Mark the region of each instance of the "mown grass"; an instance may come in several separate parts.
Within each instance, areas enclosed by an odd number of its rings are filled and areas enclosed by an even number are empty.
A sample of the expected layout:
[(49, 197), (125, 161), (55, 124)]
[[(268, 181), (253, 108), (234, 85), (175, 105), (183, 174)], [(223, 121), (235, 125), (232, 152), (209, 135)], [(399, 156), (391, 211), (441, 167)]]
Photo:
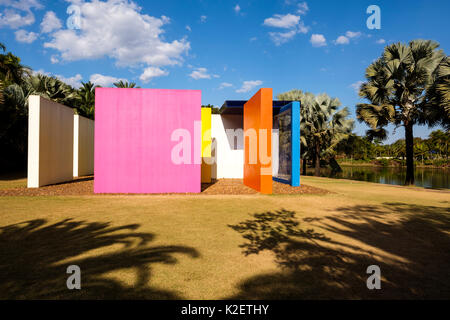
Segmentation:
[[(206, 299), (240, 298), (245, 299), (279, 299), (440, 298), (450, 298), (450, 217), (448, 192), (390, 186), (363, 182), (310, 177), (302, 177), (302, 183), (333, 191), (328, 195), (274, 196), (253, 195), (239, 196), (108, 196), (0, 197), (0, 298), (95, 298)], [(79, 265), (82, 272), (82, 290), (70, 292), (66, 287), (66, 267), (71, 264)], [(382, 273), (382, 290), (371, 291), (366, 288), (366, 267), (373, 264), (380, 265)]]

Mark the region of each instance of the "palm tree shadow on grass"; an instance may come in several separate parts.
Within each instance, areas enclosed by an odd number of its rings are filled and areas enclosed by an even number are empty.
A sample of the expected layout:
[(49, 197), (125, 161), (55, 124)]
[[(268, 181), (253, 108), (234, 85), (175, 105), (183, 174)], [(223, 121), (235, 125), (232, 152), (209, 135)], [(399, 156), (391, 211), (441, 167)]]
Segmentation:
[[(173, 264), (178, 263), (174, 255), (181, 253), (194, 258), (198, 256), (198, 252), (192, 248), (181, 246), (149, 246), (155, 235), (134, 231), (140, 226), (136, 224), (113, 227), (108, 223), (77, 221), (69, 219), (48, 225), (45, 219), (29, 221), (0, 228), (0, 299), (181, 299), (175, 293), (149, 287), (148, 282), (151, 277), (151, 264), (156, 263)], [(66, 284), (67, 277), (66, 268), (70, 265), (78, 265), (81, 270), (81, 290), (68, 290)], [(123, 269), (133, 269), (136, 273), (136, 279), (132, 285), (125, 285), (120, 281), (107, 278), (104, 274), (111, 271), (117, 271)]]
[[(244, 255), (257, 254), (265, 249), (273, 252), (280, 271), (254, 276), (237, 285), (241, 292), (230, 298), (235, 299), (392, 299), (425, 298), (446, 299), (450, 298), (450, 218), (448, 209), (440, 207), (416, 206), (399, 203), (386, 203), (380, 206), (355, 206), (338, 208), (339, 214), (334, 214), (320, 219), (308, 218), (304, 221), (313, 221), (314, 225), (338, 235), (345, 236), (347, 240), (336, 241), (312, 229), (302, 230), (294, 212), (285, 210), (254, 214), (253, 218), (229, 227), (241, 233), (246, 242), (241, 245)], [(366, 284), (367, 277), (366, 270), (368, 266), (374, 264), (380, 266), (382, 274), (382, 290), (368, 290)], [(403, 259), (399, 262), (376, 254), (369, 249), (361, 249), (361, 243)], [(389, 213), (405, 214), (398, 222), (383, 222), (382, 216)]]

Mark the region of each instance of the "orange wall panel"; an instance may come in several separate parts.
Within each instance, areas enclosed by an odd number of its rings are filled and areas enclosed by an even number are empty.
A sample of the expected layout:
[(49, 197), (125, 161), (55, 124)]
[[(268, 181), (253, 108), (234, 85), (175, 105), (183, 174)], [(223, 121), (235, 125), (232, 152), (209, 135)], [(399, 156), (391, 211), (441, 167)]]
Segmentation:
[(271, 143), (273, 116), (273, 95), (271, 88), (261, 88), (244, 106), (244, 133), (245, 137), (244, 152), (244, 184), (264, 194), (272, 194), (272, 164), (271, 153), (272, 147)]

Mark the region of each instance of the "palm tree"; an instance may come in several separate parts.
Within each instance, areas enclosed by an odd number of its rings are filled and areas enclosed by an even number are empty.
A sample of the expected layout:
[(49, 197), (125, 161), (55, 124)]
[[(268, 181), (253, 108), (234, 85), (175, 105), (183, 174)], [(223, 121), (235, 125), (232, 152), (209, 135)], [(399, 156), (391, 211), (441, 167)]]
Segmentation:
[(403, 125), (405, 129), (406, 157), (407, 170), (405, 185), (414, 184), (414, 159), (413, 124), (420, 123), (436, 124), (436, 120), (426, 116), (437, 104), (433, 104), (434, 100), (428, 97), (428, 91), (435, 83), (437, 74), (446, 74), (445, 65), (447, 58), (442, 50), (437, 50), (439, 44), (433, 41), (413, 40), (408, 44), (396, 43), (386, 47), (382, 56), (370, 65), (366, 70), (366, 82), (362, 84), (359, 93), (361, 97), (369, 100), (371, 104), (357, 104), (357, 116), (360, 121), (365, 121), (371, 128), (368, 133), (385, 139), (386, 133), (384, 127), (391, 123), (397, 126)]
[(75, 100), (76, 96), (76, 91), (69, 85), (54, 77), (50, 76), (39, 74), (28, 77), (26, 80), (26, 83), (24, 87), (29, 91), (28, 95), (33, 94), (39, 95), (56, 102), (63, 104), (67, 106), (72, 106)]
[(0, 111), (0, 146), (3, 151), (4, 159), (9, 166), (18, 166), (22, 168), (26, 163), (27, 134), (28, 110), (26, 97), (28, 93), (22, 89), (22, 87), (16, 84), (12, 84), (3, 89), (3, 98), (4, 102), (1, 106)]
[[(302, 90), (294, 89), (293, 90), (283, 93), (277, 95), (277, 99), (283, 101), (300, 101), (301, 103), (300, 116), (302, 120), (306, 115), (313, 111), (309, 109), (311, 106), (311, 104), (305, 104), (307, 98), (308, 98), (313, 94), (308, 93), (304, 94)], [(310, 153), (308, 147), (307, 141), (309, 140), (308, 137), (309, 132), (306, 131), (306, 128), (301, 128), (301, 133), (300, 140), (301, 138), (300, 144), (301, 143), (302, 174), (306, 175), (307, 164), (307, 160), (310, 156)]]
[(77, 91), (77, 109), (78, 113), (90, 119), (94, 119), (95, 115), (95, 89), (100, 86), (96, 86), (90, 81), (86, 83), (82, 83), (82, 87)]
[(128, 83), (130, 82), (119, 80), (121, 81), (117, 81), (119, 82), (114, 83), (114, 86), (118, 88), (139, 88), (141, 87), (135, 85), (137, 84), (133, 82)]
[(448, 146), (450, 143), (450, 132), (444, 132), (441, 130), (436, 130), (430, 133), (430, 139), (433, 146), (435, 146), (436, 151), (439, 152), (439, 157), (440, 155), (441, 159), (444, 154), (447, 160), (448, 158)]
[[(0, 54), (0, 79), (7, 85), (14, 83), (21, 84), (24, 82), (25, 77), (31, 73), (31, 69), (28, 67), (21, 64), (21, 59), (9, 52), (5, 54)], [(4, 51), (6, 47), (2, 44), (0, 44), (0, 48)]]
[(339, 99), (330, 97), (326, 94), (317, 95), (311, 102), (313, 111), (300, 121), (303, 129), (310, 134), (311, 141), (310, 142), (313, 146), (313, 155), (315, 166), (315, 175), (320, 177), (320, 163), (321, 155), (332, 155), (337, 144), (344, 139), (348, 138), (353, 128), (354, 122), (352, 119), (348, 119), (349, 112), (347, 107), (341, 109), (337, 109), (341, 106)]
[(338, 98), (330, 98), (327, 94), (323, 94), (316, 96), (311, 93), (304, 93), (300, 90), (293, 90), (276, 96), (279, 100), (292, 101), (301, 101), (300, 121), (301, 133), (301, 143), (303, 151), (303, 172), (305, 175), (306, 165), (306, 156), (312, 158), (314, 163), (316, 176), (320, 176), (320, 160), (322, 156), (333, 157), (337, 146), (342, 140), (347, 138), (353, 128), (353, 120), (347, 118), (349, 113), (347, 108), (337, 110), (341, 104)]
[(2, 43), (0, 43), (0, 49), (5, 52), (6, 50), (6, 46)]
[[(450, 130), (450, 57), (447, 56), (441, 63), (432, 75), (433, 79), (433, 84), (428, 88), (424, 105), (424, 117), (420, 118), (420, 123), (435, 125), (442, 125), (446, 130)], [(425, 118), (426, 122), (423, 118)]]
[(424, 159), (424, 158), (429, 151), (429, 150), (425, 142), (426, 141), (418, 141), (414, 146), (414, 152), (416, 156), (421, 158), (422, 165), (423, 167)]

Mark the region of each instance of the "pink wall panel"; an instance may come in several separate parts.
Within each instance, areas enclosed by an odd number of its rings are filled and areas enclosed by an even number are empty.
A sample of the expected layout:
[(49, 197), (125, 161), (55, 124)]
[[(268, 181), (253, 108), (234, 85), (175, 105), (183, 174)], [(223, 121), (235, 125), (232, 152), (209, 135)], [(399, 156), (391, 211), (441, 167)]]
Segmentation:
[[(201, 118), (201, 91), (195, 90), (130, 89), (115, 88), (96, 88), (95, 122), (95, 148), (94, 193), (171, 193), (200, 192), (201, 184), (201, 150), (194, 150), (195, 140), (194, 126), (196, 121), (200, 124)], [(175, 164), (171, 158), (172, 148), (180, 142), (171, 140), (171, 136), (175, 129), (185, 129), (191, 134), (191, 163)]]

